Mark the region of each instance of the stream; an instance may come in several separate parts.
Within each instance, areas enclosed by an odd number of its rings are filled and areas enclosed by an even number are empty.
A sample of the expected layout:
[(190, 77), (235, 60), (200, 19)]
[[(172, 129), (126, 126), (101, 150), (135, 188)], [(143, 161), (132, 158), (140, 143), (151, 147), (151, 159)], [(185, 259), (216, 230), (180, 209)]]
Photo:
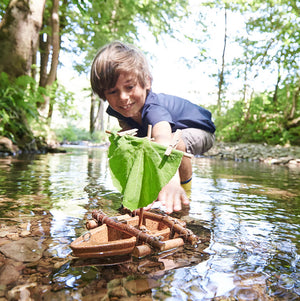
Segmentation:
[(102, 148), (69, 147), (66, 153), (31, 155), (0, 158), (0, 301), (11, 300), (169, 300), (300, 300), (300, 169), (254, 162), (241, 162), (204, 158), (193, 158), (193, 175), (190, 207), (173, 215), (185, 221), (190, 229), (201, 238), (201, 243), (194, 247), (186, 245), (177, 250), (137, 260), (127, 256), (115, 258), (106, 261), (101, 259), (79, 260), (73, 257), (69, 244), (86, 231), (85, 224), (94, 209), (101, 209), (107, 214), (112, 216), (120, 214), (122, 197), (112, 184), (107, 159), (107, 150)]

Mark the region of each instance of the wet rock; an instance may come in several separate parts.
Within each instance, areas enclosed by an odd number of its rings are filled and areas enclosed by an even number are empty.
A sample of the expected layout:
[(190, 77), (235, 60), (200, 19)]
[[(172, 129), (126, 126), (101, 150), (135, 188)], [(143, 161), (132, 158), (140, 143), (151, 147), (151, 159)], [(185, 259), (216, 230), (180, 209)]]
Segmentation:
[(106, 295), (100, 300), (103, 301), (110, 301), (110, 299), (108, 295)]
[(121, 285), (122, 284), (122, 280), (119, 278), (115, 279), (114, 279), (110, 281), (107, 285), (108, 290), (109, 289), (112, 289), (113, 288)]
[(8, 292), (8, 300), (15, 300), (24, 301), (31, 300), (30, 296), (31, 294), (30, 289), (36, 287), (37, 285), (37, 283), (28, 283), (30, 284), (25, 284), (14, 287), (13, 289)]
[(69, 262), (69, 261), (68, 257), (67, 259), (61, 260), (62, 259), (57, 259), (57, 260), (54, 264), (54, 266), (53, 264), (54, 269), (58, 269), (64, 265), (65, 264)]
[(13, 143), (9, 138), (2, 136), (0, 136), (0, 152), (3, 153), (7, 153), (13, 155), (19, 150), (17, 146), (13, 144)]
[(1, 268), (0, 271), (0, 282), (2, 285), (6, 285), (16, 282), (19, 277), (22, 270), (25, 266), (21, 263), (19, 262), (15, 262), (12, 260), (7, 260)]
[(22, 230), (29, 230), (30, 228), (30, 224), (28, 221), (27, 223), (23, 223), (19, 225), (19, 228)]
[(247, 161), (258, 161), (264, 163), (282, 165), (290, 166), (290, 162), (294, 162), (291, 165), (294, 167), (300, 167), (300, 146), (283, 146), (277, 145), (275, 146), (263, 144), (247, 143), (232, 143), (216, 142), (215, 144), (208, 152), (204, 153), (204, 156), (222, 159), (224, 160)]
[(5, 295), (6, 285), (2, 284), (0, 284), (0, 298), (4, 297)]
[(108, 296), (111, 298), (115, 298), (113, 297), (119, 298), (123, 298), (128, 296), (127, 293), (127, 292), (124, 287), (120, 286), (119, 286), (112, 288), (108, 290)]
[(136, 295), (149, 291), (149, 290), (158, 286), (160, 285), (153, 279), (149, 278), (150, 279), (135, 279), (127, 281), (124, 284), (125, 289), (131, 293), (129, 294)]
[[(72, 296), (67, 296), (65, 291), (61, 290), (63, 291), (55, 292), (50, 290), (52, 289), (49, 287), (49, 290), (48, 290), (41, 295), (43, 296), (42, 300), (47, 301), (51, 301), (55, 300), (59, 301), (76, 300), (82, 300), (84, 299), (80, 299), (79, 296), (74, 296), (74, 298), (70, 297)], [(73, 293), (76, 294), (77, 294), (77, 292)], [(38, 300), (40, 299), (35, 299)]]
[(9, 231), (7, 230), (0, 229), (0, 238), (3, 238), (7, 236), (8, 233), (9, 235)]
[(138, 271), (143, 274), (149, 274), (151, 271), (156, 270), (164, 270), (165, 268), (165, 266), (163, 262), (158, 261), (154, 260), (156, 261), (147, 260), (146, 258), (146, 260), (141, 262), (137, 268)]
[(106, 300), (110, 301), (110, 300), (107, 294), (106, 295), (106, 290), (102, 289), (100, 290), (98, 290), (95, 294), (91, 294), (83, 296), (81, 300), (84, 301), (92, 301), (99, 300), (103, 301)]
[(17, 233), (9, 233), (5, 236), (11, 240), (15, 241), (19, 240), (19, 234)]
[(1, 252), (6, 256), (15, 260), (25, 262), (33, 262), (39, 260), (42, 256), (43, 252), (45, 248), (41, 243), (31, 238), (23, 238), (19, 240), (9, 243), (6, 244), (0, 247), (0, 252)]
[(17, 228), (18, 227), (14, 226), (1, 225), (0, 230), (0, 238), (2, 238), (16, 235), (18, 231), (17, 232)]
[(47, 225), (39, 225), (36, 227), (32, 227), (31, 235), (34, 236), (39, 237), (43, 236), (47, 237), (50, 236), (50, 227)]
[(288, 157), (280, 157), (282, 158), (277, 158), (271, 159), (270, 163), (273, 164), (286, 164), (290, 162), (288, 161), (290, 161), (294, 158)]
[(24, 230), (20, 233), (20, 236), (24, 238), (25, 237), (29, 236), (31, 233), (30, 231)]
[(293, 159), (289, 161), (288, 164), (289, 167), (300, 167), (300, 159)]
[(0, 253), (0, 269), (2, 265), (3, 266), (5, 264), (5, 260), (6, 260), (5, 256)]

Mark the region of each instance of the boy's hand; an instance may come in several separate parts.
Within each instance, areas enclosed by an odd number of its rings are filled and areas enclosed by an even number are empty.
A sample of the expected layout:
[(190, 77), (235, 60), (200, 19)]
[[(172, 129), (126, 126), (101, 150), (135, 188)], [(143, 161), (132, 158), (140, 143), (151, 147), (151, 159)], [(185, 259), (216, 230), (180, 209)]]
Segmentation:
[[(186, 195), (185, 190), (181, 187), (180, 183), (179, 172), (177, 171), (173, 178), (172, 178), (168, 184), (164, 186), (158, 195), (157, 201), (164, 205), (166, 209), (166, 213), (169, 214), (175, 211), (180, 211), (182, 208), (182, 204), (187, 205), (189, 204), (189, 200)], [(155, 140), (154, 141), (167, 147), (171, 144), (172, 138), (172, 131), (170, 123), (166, 121), (160, 121), (153, 126), (152, 132), (152, 136)], [(151, 208), (151, 205), (146, 207), (146, 210)]]
[(152, 208), (152, 207), (155, 203), (159, 203), (165, 207), (166, 214), (170, 214), (174, 211), (180, 211), (182, 208), (182, 204), (185, 205), (189, 205), (189, 200), (184, 189), (180, 186), (178, 171), (168, 184), (164, 186), (158, 195), (158, 197), (156, 201), (146, 207), (145, 206), (145, 210), (148, 210)]
[(189, 200), (187, 196), (186, 195), (185, 191), (177, 181), (173, 178), (167, 185), (163, 187), (158, 196), (157, 201), (160, 201), (162, 205), (164, 205), (166, 209), (166, 213), (169, 214), (173, 212), (174, 211), (180, 211), (182, 208), (182, 204), (187, 205), (189, 205)]

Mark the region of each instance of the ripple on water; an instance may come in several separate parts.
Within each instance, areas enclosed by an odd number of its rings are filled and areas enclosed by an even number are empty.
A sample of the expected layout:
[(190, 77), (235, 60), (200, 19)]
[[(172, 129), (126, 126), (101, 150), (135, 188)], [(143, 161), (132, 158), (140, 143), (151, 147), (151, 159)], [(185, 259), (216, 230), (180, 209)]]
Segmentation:
[[(195, 159), (190, 208), (186, 213), (190, 219), (199, 221), (211, 231), (211, 240), (204, 261), (190, 266), (167, 271), (161, 271), (153, 277), (160, 284), (151, 290), (152, 297), (157, 300), (212, 300), (213, 298), (243, 300), (268, 300), (273, 299), (296, 300), (300, 297), (299, 252), (300, 229), (299, 224), (299, 173), (284, 168), (239, 162), (226, 162)], [(24, 224), (33, 237), (43, 238), (43, 242), (47, 247), (43, 264), (49, 263), (49, 275), (42, 274), (43, 266), (36, 265), (26, 272), (38, 275), (36, 279), (47, 286), (54, 299), (61, 300), (72, 296), (80, 301), (83, 295), (88, 299), (96, 298), (94, 294), (101, 290), (105, 291), (111, 280), (137, 276), (134, 271), (128, 272), (126, 264), (115, 267), (72, 267), (68, 258), (70, 252), (69, 243), (85, 231), (84, 226), (85, 219), (93, 209), (100, 208), (109, 213), (116, 213), (121, 203), (121, 196), (112, 186), (105, 152), (97, 151), (77, 150), (76, 152), (63, 155), (43, 155), (34, 160), (12, 162), (0, 171), (0, 194), (4, 196), (0, 201), (0, 212), (6, 219), (0, 220), (4, 225), (2, 235), (6, 234), (5, 229), (11, 229), (17, 234), (22, 232), (19, 222)], [(22, 281), (28, 276), (24, 273)], [(57, 265), (51, 266), (55, 261)]]

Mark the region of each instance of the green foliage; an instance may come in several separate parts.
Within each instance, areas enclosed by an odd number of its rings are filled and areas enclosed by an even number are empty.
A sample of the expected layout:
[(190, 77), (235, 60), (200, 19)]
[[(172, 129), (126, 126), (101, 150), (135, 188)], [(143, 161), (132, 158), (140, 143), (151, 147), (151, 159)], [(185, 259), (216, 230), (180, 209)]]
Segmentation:
[(10, 1), (11, 0), (1, 0), (0, 5), (0, 22), (2, 18), (5, 13), (6, 10)]
[[(217, 135), (218, 139), (223, 141), (226, 142), (235, 142), (241, 139), (240, 134), (239, 128), (240, 126), (240, 121), (242, 118), (242, 112), (243, 114), (241, 102), (236, 102), (233, 106), (232, 108), (226, 110), (226, 112), (217, 117), (216, 117), (215, 123), (217, 130)], [(214, 113), (217, 109), (216, 105), (215, 107), (210, 107), (210, 108)], [(213, 114), (215, 115), (217, 116), (217, 114)]]
[(36, 102), (43, 102), (43, 96), (46, 90), (38, 86), (34, 79), (28, 76), (23, 76), (19, 77), (12, 82), (6, 73), (1, 73), (0, 76), (0, 135), (8, 137), (17, 143), (21, 141), (25, 143), (30, 143), (34, 136), (30, 127), (30, 124), (33, 120), (38, 119), (39, 114), (36, 108)]
[(96, 143), (102, 143), (107, 140), (107, 134), (105, 132), (101, 131), (94, 131), (91, 136), (92, 137), (92, 141)]
[(107, 139), (107, 135), (105, 132), (101, 131), (95, 131), (91, 136), (90, 132), (85, 129), (79, 128), (75, 125), (71, 123), (67, 123), (69, 124), (65, 127), (64, 127), (53, 129), (54, 132), (58, 141), (58, 142), (63, 143), (67, 142), (72, 143), (78, 143), (81, 141), (90, 141), (94, 143), (103, 143), (108, 140)]
[(86, 130), (85, 129), (81, 129), (69, 123), (65, 128), (54, 129), (54, 131), (58, 140), (60, 143), (65, 142), (78, 143), (76, 142), (83, 141), (90, 141), (91, 139), (90, 133)]
[(139, 208), (145, 207), (155, 201), (161, 189), (169, 182), (176, 172), (180, 164), (182, 157), (182, 152), (173, 150), (169, 156), (164, 155), (166, 147), (156, 143), (152, 142), (145, 138), (139, 138), (127, 135), (122, 137), (115, 134), (111, 134), (110, 139), (111, 144), (108, 155), (110, 168), (114, 185), (124, 196), (123, 202), (124, 206), (132, 210)]
[(151, 33), (157, 38), (162, 33), (171, 33), (173, 29), (170, 24), (170, 20), (177, 21), (188, 14), (187, 10), (188, 0), (159, 0), (155, 1), (149, 0), (126, 0), (110, 1), (104, 0), (92, 1), (94, 0), (80, 1), (69, 0), (61, 7), (64, 17), (64, 33), (73, 33), (68, 35), (67, 49), (78, 54), (85, 54), (82, 60), (74, 62), (76, 70), (80, 72), (84, 72), (90, 67), (91, 61), (99, 48), (113, 40), (121, 40), (125, 42), (132, 43), (138, 39), (138, 29), (140, 24), (145, 24)]
[[(245, 106), (243, 101), (236, 101), (232, 108), (227, 109), (223, 114), (216, 119), (217, 135), (218, 140), (229, 142), (249, 142), (286, 145), (284, 144), (300, 145), (300, 126), (291, 127), (289, 124), (288, 112), (289, 114), (289, 100), (286, 96), (287, 92), (285, 88), (280, 90), (278, 94), (280, 96), (275, 103), (272, 96), (266, 93), (259, 94), (252, 100), (248, 111), (245, 111)], [(300, 116), (299, 111), (299, 104), (297, 105), (295, 119)]]
[[(45, 141), (47, 137), (51, 136), (51, 132), (47, 123), (47, 120), (43, 120), (40, 116), (37, 107), (37, 103), (44, 103), (44, 97), (49, 97), (51, 101), (56, 101), (51, 105), (56, 105), (63, 116), (68, 116), (74, 119), (78, 114), (74, 109), (73, 103), (74, 99), (73, 93), (67, 92), (64, 87), (59, 85), (55, 82), (52, 86), (48, 86), (47, 88), (39, 87), (38, 83), (30, 76), (21, 76), (12, 81), (6, 73), (0, 73), (0, 135), (10, 138), (14, 142), (22, 149), (35, 149), (40, 147), (39, 141)], [(80, 140), (87, 137), (89, 133), (76, 133), (75, 140)]]
[(67, 91), (67, 90), (64, 86), (59, 84), (56, 80), (51, 86), (47, 86), (47, 92), (49, 96), (51, 105), (55, 106), (55, 110), (56, 108), (60, 113), (60, 115), (64, 118), (78, 119), (81, 115), (80, 113), (74, 104), (75, 99), (74, 97), (74, 93), (72, 92)]

